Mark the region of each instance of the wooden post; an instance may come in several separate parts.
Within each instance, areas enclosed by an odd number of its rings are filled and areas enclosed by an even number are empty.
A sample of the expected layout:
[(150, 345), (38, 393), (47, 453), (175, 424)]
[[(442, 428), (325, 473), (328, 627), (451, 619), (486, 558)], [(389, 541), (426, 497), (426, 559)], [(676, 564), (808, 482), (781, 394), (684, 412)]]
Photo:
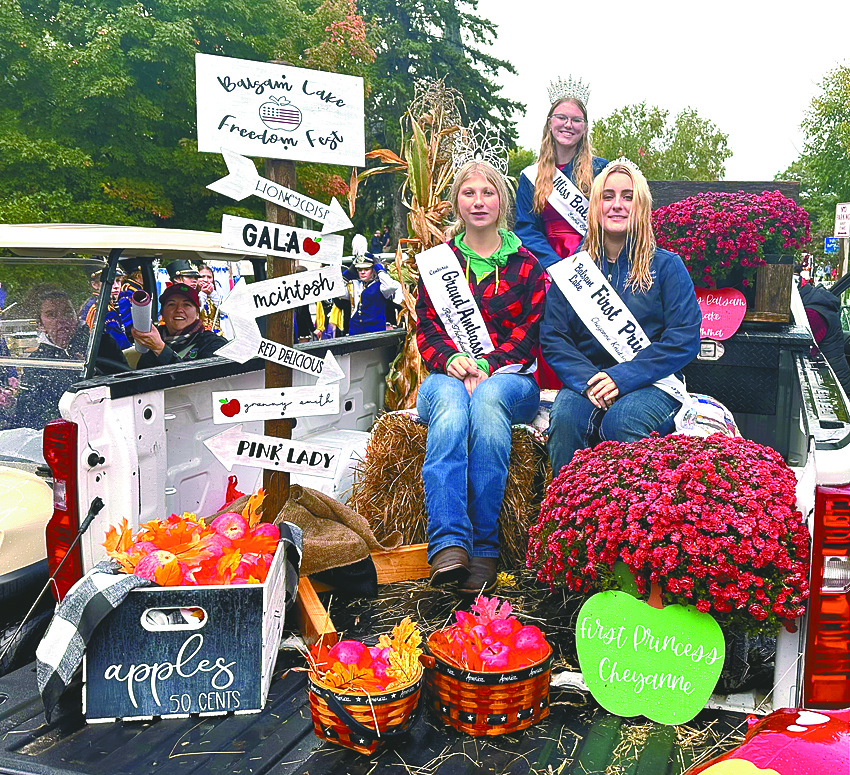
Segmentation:
[[(289, 472), (263, 470), (263, 486), (266, 491), (264, 513), (265, 520), (272, 522), (289, 497)], [(292, 348), (294, 339), (294, 311), (290, 309), (266, 317), (266, 338)], [(283, 186), (294, 189), (298, 186), (295, 161), (266, 159), (264, 176)], [(292, 369), (266, 360), (265, 371), (265, 388), (288, 387), (292, 385)], [(274, 223), (296, 226), (295, 213), (270, 202), (266, 202), (266, 219)], [(268, 256), (268, 274), (270, 278), (293, 274), (294, 262), (290, 259), (274, 256)], [(264, 434), (286, 439), (291, 438), (291, 419), (267, 420), (264, 425)]]

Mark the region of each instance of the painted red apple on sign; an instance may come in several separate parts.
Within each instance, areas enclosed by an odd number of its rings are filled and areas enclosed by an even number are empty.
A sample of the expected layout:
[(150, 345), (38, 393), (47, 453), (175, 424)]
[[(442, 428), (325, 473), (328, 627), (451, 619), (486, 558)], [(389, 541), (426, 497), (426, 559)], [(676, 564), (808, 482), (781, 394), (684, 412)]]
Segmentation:
[(308, 255), (313, 256), (319, 252), (320, 248), (319, 242), (321, 241), (321, 237), (314, 240), (315, 239), (308, 237), (304, 240), (303, 247), (304, 250)]
[(293, 131), (301, 125), (302, 115), (300, 109), (289, 101), (285, 96), (279, 97), (270, 97), (269, 101), (262, 104), (259, 109), (259, 115), (264, 125), (271, 129), (287, 131)]
[(227, 400), (225, 399), (219, 399), (221, 413), (228, 418), (233, 417), (239, 413), (241, 409), (240, 402), (236, 399)]
[(710, 289), (698, 288), (695, 291), (702, 315), (700, 334), (700, 339), (724, 340), (732, 336), (739, 328), (746, 312), (747, 308), (745, 297), (741, 292), (733, 288)]

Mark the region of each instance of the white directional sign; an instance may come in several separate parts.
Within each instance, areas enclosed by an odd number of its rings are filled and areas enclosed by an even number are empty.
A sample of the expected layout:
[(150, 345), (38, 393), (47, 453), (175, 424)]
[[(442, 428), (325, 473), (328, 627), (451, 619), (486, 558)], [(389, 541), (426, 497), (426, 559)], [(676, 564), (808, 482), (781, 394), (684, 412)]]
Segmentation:
[(244, 363), (256, 356), (318, 377), (317, 385), (333, 383), (343, 379), (345, 375), (332, 353), (328, 350), (323, 358), (274, 342), (261, 336), (258, 326), (253, 318), (242, 318), (237, 316), (230, 318), (236, 337), (215, 353), (240, 363)]
[(264, 255), (272, 255), (312, 262), (341, 265), (344, 239), (341, 235), (331, 234), (323, 235), (319, 232), (265, 221), (250, 219), (224, 214), (222, 218), (221, 235), (221, 246), (228, 248), (234, 248), (242, 252)]
[(850, 238), (850, 203), (840, 203), (836, 205), (836, 212), (834, 230), (834, 237)]
[(339, 414), (339, 384), (325, 386), (274, 388), (251, 390), (217, 391), (212, 392), (213, 420), (216, 425), (255, 420), (265, 420), (335, 414)]
[(240, 279), (220, 306), (221, 310), (231, 318), (256, 318), (311, 303), (343, 296), (346, 292), (346, 287), (339, 267), (324, 267), (320, 269), (273, 278), (248, 285), (244, 279)]
[(222, 149), (222, 154), (230, 174), (208, 185), (209, 189), (239, 201), (252, 194), (323, 224), (321, 233), (325, 235), (351, 228), (353, 224), (337, 200), (332, 197), (330, 206), (260, 176), (251, 160), (239, 154)]
[(196, 53), (196, 80), (198, 151), (218, 153), (222, 147), (252, 157), (276, 158), (362, 167), (365, 163), (364, 83), (362, 78), (275, 64)]
[(229, 472), (235, 464), (272, 470), (287, 471), (293, 473), (303, 473), (326, 478), (334, 478), (340, 456), (340, 448), (306, 444), (269, 436), (243, 432), (241, 423), (204, 441), (205, 445)]

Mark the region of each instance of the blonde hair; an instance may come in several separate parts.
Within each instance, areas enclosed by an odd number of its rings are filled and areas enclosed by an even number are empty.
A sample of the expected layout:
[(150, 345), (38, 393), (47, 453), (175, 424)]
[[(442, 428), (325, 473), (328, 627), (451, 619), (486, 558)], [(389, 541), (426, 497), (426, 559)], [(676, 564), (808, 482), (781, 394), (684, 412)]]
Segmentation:
[(472, 161), (465, 164), (456, 172), (450, 191), (449, 199), (455, 219), (447, 228), (445, 232), (447, 240), (466, 230), (466, 225), (459, 215), (459, 208), (458, 201), (461, 188), (470, 177), (477, 174), (485, 178), (495, 189), (499, 198), (499, 217), (497, 227), (501, 229), (507, 228), (507, 221), (510, 199), (506, 183), (500, 172), (488, 162), (480, 161)]
[(568, 102), (579, 108), (585, 120), (584, 131), (574, 154), (573, 178), (580, 191), (588, 197), (593, 181), (593, 156), (589, 133), (589, 126), (586, 107), (582, 101), (575, 97), (567, 97), (552, 104), (546, 117), (538, 162), (538, 170), (533, 201), (533, 210), (538, 214), (542, 212), (552, 191), (556, 160), (555, 142), (552, 136), (550, 121), (557, 107)]
[(615, 173), (622, 173), (628, 176), (632, 182), (633, 198), (628, 224), (627, 241), (631, 266), (627, 285), (645, 292), (651, 287), (650, 265), (654, 254), (656, 245), (651, 223), (651, 213), (652, 199), (648, 184), (643, 174), (633, 165), (615, 161), (608, 164), (594, 181), (589, 198), (588, 227), (584, 248), (601, 268), (605, 260), (603, 245), (603, 232), (599, 215), (602, 193), (609, 177)]

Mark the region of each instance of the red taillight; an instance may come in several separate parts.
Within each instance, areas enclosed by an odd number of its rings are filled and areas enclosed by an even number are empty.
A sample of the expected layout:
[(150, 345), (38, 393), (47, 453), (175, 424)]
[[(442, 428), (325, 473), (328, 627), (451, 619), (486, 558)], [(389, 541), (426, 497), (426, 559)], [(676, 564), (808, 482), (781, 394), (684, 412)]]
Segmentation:
[(61, 600), (70, 587), (82, 576), (82, 554), (78, 543), (69, 555), (68, 551), (79, 529), (79, 518), (77, 484), (77, 424), (60, 419), (49, 422), (44, 428), (43, 441), (44, 457), (52, 472), (54, 503), (53, 514), (46, 528), (47, 558), (50, 574), (55, 571), (67, 554), (68, 556), (56, 577), (53, 593), (57, 600)]
[(804, 686), (804, 706), (814, 708), (835, 709), (850, 706), (850, 485), (838, 487), (818, 487), (816, 493), (812, 548), (811, 593), (809, 605)]

